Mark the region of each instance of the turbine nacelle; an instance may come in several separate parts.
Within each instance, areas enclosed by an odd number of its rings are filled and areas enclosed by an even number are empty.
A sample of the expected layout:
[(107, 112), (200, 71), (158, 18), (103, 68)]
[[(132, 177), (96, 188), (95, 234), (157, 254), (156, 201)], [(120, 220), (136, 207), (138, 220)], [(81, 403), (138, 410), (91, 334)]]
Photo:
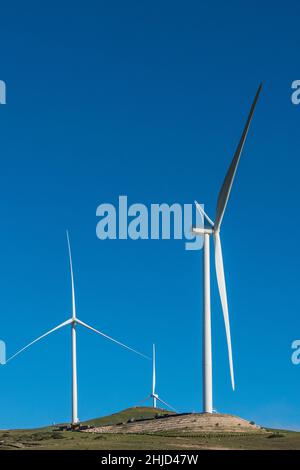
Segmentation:
[(214, 231), (212, 228), (204, 227), (205, 228), (192, 227), (192, 233), (193, 233), (197, 235), (203, 235), (207, 234), (211, 235), (215, 232)]

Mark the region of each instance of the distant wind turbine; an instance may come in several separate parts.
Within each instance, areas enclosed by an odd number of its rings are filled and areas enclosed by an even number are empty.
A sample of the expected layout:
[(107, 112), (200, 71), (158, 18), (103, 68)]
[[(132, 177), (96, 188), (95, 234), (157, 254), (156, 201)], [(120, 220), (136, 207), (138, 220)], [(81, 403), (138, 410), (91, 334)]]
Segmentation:
[(172, 410), (177, 413), (177, 412), (172, 406), (161, 399), (156, 392), (156, 355), (155, 344), (153, 344), (152, 355), (152, 389), (151, 394), (146, 397), (140, 404), (148, 400), (152, 399), (153, 407), (153, 408), (157, 408), (157, 401), (166, 406)]
[(258, 89), (251, 107), (246, 124), (231, 163), (218, 196), (215, 222), (207, 215), (201, 205), (195, 201), (198, 210), (208, 222), (208, 226), (201, 228), (193, 228), (193, 232), (198, 235), (204, 236), (203, 275), (204, 280), (203, 325), (203, 355), (202, 359), (203, 377), (203, 411), (209, 413), (213, 413), (212, 360), (211, 317), (210, 282), (210, 236), (213, 236), (215, 248), (215, 264), (217, 281), (224, 319), (227, 343), (231, 381), (233, 390), (235, 388), (231, 341), (228, 305), (221, 244), (220, 237), (220, 229), (239, 161), (253, 116), (256, 105), (262, 88), (262, 83)]
[(76, 426), (79, 422), (78, 413), (78, 404), (77, 381), (77, 357), (76, 334), (76, 326), (78, 324), (94, 332), (119, 345), (145, 358), (149, 359), (147, 356), (131, 348), (96, 329), (80, 320), (76, 314), (75, 292), (73, 270), (71, 249), (68, 231), (67, 232), (67, 238), (69, 257), (71, 280), (72, 304), (72, 317), (42, 335), (27, 345), (17, 352), (6, 361), (6, 364), (35, 343), (61, 328), (68, 325), (71, 325), (72, 352), (72, 426)]

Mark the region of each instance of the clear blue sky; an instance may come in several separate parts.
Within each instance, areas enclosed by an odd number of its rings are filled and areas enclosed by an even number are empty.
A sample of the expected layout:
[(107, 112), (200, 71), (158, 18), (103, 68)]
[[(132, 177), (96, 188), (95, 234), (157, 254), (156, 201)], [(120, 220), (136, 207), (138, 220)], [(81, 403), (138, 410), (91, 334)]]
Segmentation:
[[(201, 380), (202, 252), (185, 252), (182, 241), (101, 241), (96, 238), (96, 207), (103, 202), (116, 203), (119, 194), (127, 194), (130, 202), (191, 203), (195, 198), (204, 204), (213, 218), (217, 195), (238, 140), (259, 81), (265, 82), (224, 220), (222, 237), (228, 290), (237, 391), (231, 391), (223, 322), (214, 273), (212, 291), (214, 379), (214, 405), (219, 411), (237, 414), (265, 425), (300, 428), (299, 369), (290, 362), (292, 340), (300, 338), (299, 262), (298, 237), (299, 227), (299, 137), (300, 106), (291, 105), (291, 82), (299, 78), (299, 2), (259, 1), (152, 1), (66, 1), (36, 2), (30, 1), (2, 3), (0, 40), (1, 56), (0, 78), (7, 82), (7, 105), (0, 107), (0, 211), (1, 215), (0, 272), (0, 337), (6, 341), (9, 355), (46, 330), (65, 320), (70, 314), (70, 289), (65, 228), (71, 232), (79, 317), (99, 329), (150, 354), (152, 341), (157, 344), (157, 375), (158, 393), (180, 410), (201, 410), (202, 397)], [(70, 331), (63, 330), (36, 345), (0, 371), (0, 428), (36, 426), (70, 420)], [(78, 333), (79, 417), (84, 420), (134, 405), (150, 391), (150, 363), (82, 329)]]

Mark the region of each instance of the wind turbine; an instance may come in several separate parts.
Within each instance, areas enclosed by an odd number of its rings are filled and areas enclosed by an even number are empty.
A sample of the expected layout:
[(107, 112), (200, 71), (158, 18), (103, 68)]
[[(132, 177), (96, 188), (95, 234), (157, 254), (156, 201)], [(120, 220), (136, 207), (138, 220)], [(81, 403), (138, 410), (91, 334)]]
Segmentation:
[(257, 91), (251, 107), (249, 115), (238, 145), (218, 196), (215, 222), (208, 216), (200, 204), (195, 201), (196, 207), (209, 224), (203, 228), (193, 228), (193, 233), (204, 237), (203, 274), (204, 283), (203, 287), (204, 291), (203, 302), (203, 354), (202, 358), (203, 376), (203, 412), (208, 413), (213, 413), (212, 372), (212, 349), (211, 326), (211, 310), (210, 287), (210, 237), (213, 236), (215, 248), (215, 264), (218, 288), (221, 301), (226, 333), (231, 382), (233, 390), (235, 389), (230, 327), (226, 287), (221, 244), (220, 237), (220, 230), (223, 218), (242, 151), (245, 143), (256, 105), (262, 88), (262, 83)]
[(50, 330), (34, 340), (17, 352), (6, 361), (6, 364), (35, 343), (61, 328), (68, 325), (71, 325), (71, 340), (72, 362), (72, 426), (76, 426), (79, 422), (78, 413), (78, 404), (77, 381), (77, 356), (76, 333), (76, 326), (80, 325), (127, 349), (139, 355), (148, 359), (148, 357), (136, 350), (116, 340), (102, 332), (85, 323), (78, 318), (76, 314), (75, 289), (74, 284), (74, 280), (72, 258), (71, 249), (68, 231), (67, 232), (67, 238), (69, 258), (71, 281), (72, 305), (72, 317)]
[(177, 411), (170, 405), (161, 399), (156, 392), (156, 353), (155, 344), (153, 344), (152, 355), (152, 389), (151, 394), (146, 397), (140, 404), (148, 400), (152, 399), (153, 407), (153, 408), (157, 408), (157, 401), (161, 403), (171, 409), (175, 412), (177, 413)]

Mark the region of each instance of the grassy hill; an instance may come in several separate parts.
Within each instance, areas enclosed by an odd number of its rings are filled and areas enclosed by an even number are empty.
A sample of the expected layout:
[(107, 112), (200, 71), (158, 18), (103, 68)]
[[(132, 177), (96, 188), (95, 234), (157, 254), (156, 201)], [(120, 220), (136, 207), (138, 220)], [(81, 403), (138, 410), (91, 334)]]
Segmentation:
[[(98, 424), (90, 429), (84, 430), (87, 432), (102, 434), (106, 434), (110, 433), (117, 434), (163, 434), (161, 435), (188, 436), (214, 434), (218, 433), (219, 435), (228, 434), (237, 434), (264, 433), (268, 432), (256, 425), (238, 417), (227, 414), (220, 414), (216, 413), (212, 414), (206, 413), (158, 414), (153, 410), (149, 409), (149, 417), (155, 413), (153, 417), (147, 419), (142, 409), (136, 413), (136, 417), (123, 421), (116, 420), (116, 423), (111, 425), (107, 419), (105, 426), (98, 419)], [(125, 411), (126, 417), (133, 416), (135, 410), (130, 409)]]
[[(147, 450), (220, 449), (268, 449), (272, 450), (283, 449), (300, 449), (300, 433), (287, 431), (267, 430), (270, 432), (245, 434), (235, 433), (205, 433), (205, 429), (200, 433), (188, 433), (182, 429), (175, 430), (171, 432), (163, 432), (148, 434), (111, 434), (103, 432), (99, 434), (84, 432), (60, 431), (55, 427), (27, 430), (18, 430), (0, 431), (0, 450), (26, 449), (39, 450), (81, 449), (94, 450), (136, 450), (140, 449)], [(142, 407), (127, 409), (106, 417), (90, 420), (85, 423), (100, 426), (109, 426), (127, 422), (131, 420), (148, 419), (154, 418), (157, 413), (170, 413), (163, 410), (159, 410), (151, 408)], [(178, 418), (170, 417), (162, 420), (173, 420)]]
[(85, 425), (100, 426), (113, 425), (117, 424), (126, 423), (131, 420), (152, 419), (159, 415), (164, 415), (175, 414), (171, 411), (148, 407), (132, 407), (108, 416), (92, 419), (81, 423)]

